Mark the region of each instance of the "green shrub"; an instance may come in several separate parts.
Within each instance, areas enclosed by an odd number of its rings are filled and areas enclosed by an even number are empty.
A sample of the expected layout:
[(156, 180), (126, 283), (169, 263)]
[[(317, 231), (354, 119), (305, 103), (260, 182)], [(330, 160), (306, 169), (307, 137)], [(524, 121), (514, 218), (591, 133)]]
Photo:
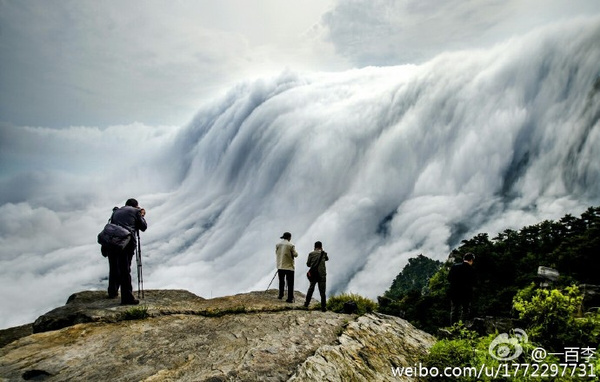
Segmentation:
[[(559, 370), (558, 374), (549, 371), (542, 379), (539, 371), (537, 375), (533, 372), (533, 366), (536, 362), (531, 358), (531, 352), (538, 346), (529, 342), (520, 342), (520, 355), (514, 359), (503, 361), (494, 358), (490, 352), (490, 347), (493, 341), (497, 338), (499, 334), (492, 334), (485, 337), (473, 338), (469, 332), (457, 327), (456, 334), (463, 338), (440, 340), (432, 348), (422, 364), (430, 368), (435, 367), (440, 371), (450, 368), (463, 368), (462, 377), (449, 378), (451, 380), (468, 382), (483, 381), (532, 382), (541, 380), (557, 382), (578, 381), (582, 379), (576, 375), (571, 377), (571, 369), (566, 369), (564, 376), (561, 372), (564, 365), (561, 360), (549, 354), (543, 363), (549, 365), (554, 365), (549, 370)], [(432, 381), (440, 381), (442, 377), (428, 379)], [(510, 355), (518, 353), (512, 347)], [(517, 370), (512, 366), (517, 364), (522, 366)], [(475, 377), (480, 370), (481, 372), (480, 378)], [(530, 365), (532, 369), (526, 369), (525, 365)], [(499, 375), (494, 373), (499, 369)]]
[[(479, 381), (494, 381), (501, 380), (513, 382), (534, 382), (540, 380), (558, 382), (576, 381), (581, 380), (576, 376), (570, 377), (571, 369), (567, 369), (564, 374), (560, 373), (556, 374), (548, 371), (547, 376), (541, 377), (542, 370), (537, 375), (533, 372), (534, 364), (538, 363), (531, 358), (532, 351), (539, 346), (527, 340), (527, 342), (520, 342), (519, 345), (521, 347), (520, 354), (517, 358), (506, 361), (500, 361), (492, 356), (490, 347), (492, 343), (498, 336), (497, 334), (492, 334), (485, 337), (479, 338), (475, 346), (475, 357), (471, 364), (478, 370), (483, 366), (485, 370), (491, 372), (499, 369), (501, 374), (500, 378), (493, 378), (482, 373), (482, 377)], [(562, 361), (552, 354), (548, 354), (543, 363), (548, 365), (556, 365), (557, 370), (561, 370), (560, 365)], [(511, 348), (510, 355), (517, 354), (515, 348)], [(517, 369), (512, 366), (517, 364), (523, 366)], [(474, 382), (477, 379), (467, 379)], [(550, 366), (552, 370), (556, 367)], [(525, 368), (530, 366), (530, 370)]]
[(356, 312), (360, 315), (367, 313), (371, 313), (377, 309), (377, 304), (373, 301), (369, 299), (362, 296), (355, 294), (351, 293), (349, 294), (342, 294), (330, 297), (327, 302), (327, 309), (335, 312), (340, 313), (344, 312), (344, 305), (346, 302), (353, 301), (357, 304), (358, 312)]
[(133, 307), (129, 309), (123, 313), (123, 319), (126, 320), (135, 320), (144, 319), (148, 317), (149, 317), (148, 309), (147, 306), (140, 306), (136, 307)]
[(514, 307), (519, 314), (520, 319), (531, 339), (540, 343), (552, 350), (561, 350), (566, 346), (595, 346), (597, 339), (593, 334), (598, 331), (598, 326), (595, 322), (593, 317), (588, 317), (581, 319), (576, 319), (575, 315), (580, 309), (583, 297), (579, 290), (576, 286), (567, 287), (562, 291), (556, 289), (552, 290), (536, 289), (533, 285), (518, 292), (513, 301)]
[(456, 339), (475, 340), (477, 337), (477, 332), (468, 329), (461, 320), (460, 322), (456, 323), (450, 327), (446, 328), (446, 332), (448, 333), (450, 339)]
[[(581, 295), (577, 287), (569, 287), (564, 290), (541, 290), (532, 285), (518, 292), (514, 300), (515, 310), (519, 313), (527, 338), (520, 337), (519, 345), (509, 342), (499, 341), (499, 333), (478, 338), (460, 323), (446, 329), (451, 339), (439, 340), (431, 349), (423, 364), (429, 367), (437, 367), (440, 371), (446, 368), (465, 367), (475, 370), (484, 370), (480, 378), (465, 374), (460, 378), (451, 379), (459, 381), (493, 381), (500, 380), (514, 382), (529, 382), (538, 381), (542, 378), (540, 374), (543, 370), (539, 369), (537, 375), (533, 374), (535, 362), (531, 356), (534, 349), (540, 347), (549, 352), (543, 363), (550, 366), (543, 379), (547, 381), (561, 382), (582, 380), (578, 373), (583, 372), (597, 371), (600, 366), (600, 356), (593, 359), (595, 370), (590, 367), (582, 370), (584, 360), (580, 359), (579, 366), (572, 375), (573, 369), (566, 367), (565, 360), (561, 355), (568, 346), (598, 348), (600, 335), (600, 314), (596, 313), (587, 314), (582, 318), (575, 318), (581, 304)], [(499, 369), (502, 373), (494, 379), (490, 374)], [(530, 369), (522, 367), (517, 370), (512, 365), (528, 365)]]
[(439, 370), (442, 370), (447, 367), (455, 367), (472, 366), (475, 360), (475, 344), (474, 340), (464, 339), (455, 339), (453, 340), (441, 340), (435, 343), (431, 349), (427, 357), (423, 363), (428, 367), (435, 367)]

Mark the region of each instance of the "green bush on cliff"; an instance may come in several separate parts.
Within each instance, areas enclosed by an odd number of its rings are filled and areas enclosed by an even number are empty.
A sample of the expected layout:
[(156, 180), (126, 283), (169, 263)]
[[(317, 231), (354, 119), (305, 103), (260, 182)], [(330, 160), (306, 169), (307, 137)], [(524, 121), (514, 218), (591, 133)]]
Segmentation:
[(126, 320), (136, 320), (148, 318), (150, 316), (148, 311), (148, 307), (141, 305), (143, 306), (133, 307), (123, 312), (123, 319)]
[(600, 329), (600, 323), (598, 319), (598, 314), (589, 314), (584, 317), (576, 317), (582, 305), (583, 296), (577, 286), (567, 287), (563, 290), (555, 289), (551, 290), (539, 289), (533, 284), (518, 292), (513, 301), (514, 307), (519, 314), (519, 318), (523, 326), (527, 331), (532, 340), (539, 342), (549, 349), (559, 351), (563, 349), (565, 345), (576, 346), (597, 346)]
[(342, 294), (330, 297), (327, 302), (327, 309), (339, 313), (344, 313), (344, 304), (347, 302), (353, 301), (356, 303), (358, 310), (357, 314), (361, 315), (367, 313), (371, 313), (377, 309), (377, 304), (373, 301), (365, 297), (361, 296), (357, 294), (349, 293), (351, 294), (344, 293), (346, 294)]

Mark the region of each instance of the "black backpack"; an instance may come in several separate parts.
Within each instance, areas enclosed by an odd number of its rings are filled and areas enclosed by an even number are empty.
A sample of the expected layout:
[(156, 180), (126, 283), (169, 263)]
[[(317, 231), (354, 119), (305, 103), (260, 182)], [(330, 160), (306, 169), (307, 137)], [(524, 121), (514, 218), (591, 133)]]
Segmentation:
[(109, 218), (109, 222), (105, 226), (103, 230), (99, 233), (97, 239), (98, 243), (102, 246), (101, 251), (102, 254), (105, 258), (107, 256), (109, 251), (113, 251), (116, 250), (120, 251), (124, 249), (129, 243), (132, 238), (132, 233), (127, 229), (119, 225), (111, 223)]
[(358, 312), (358, 307), (355, 301), (348, 301), (346, 302), (345, 302), (343, 307), (344, 313), (349, 314), (354, 314)]

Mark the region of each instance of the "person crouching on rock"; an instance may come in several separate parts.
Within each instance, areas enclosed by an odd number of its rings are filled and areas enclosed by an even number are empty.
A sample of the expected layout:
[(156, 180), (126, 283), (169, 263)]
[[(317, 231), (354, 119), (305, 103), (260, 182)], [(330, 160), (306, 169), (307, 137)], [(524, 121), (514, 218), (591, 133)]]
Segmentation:
[(317, 283), (321, 300), (321, 310), (326, 312), (326, 263), (324, 262), (328, 261), (328, 254), (323, 250), (321, 241), (317, 241), (314, 245), (314, 250), (308, 256), (307, 265), (310, 269), (309, 273), (310, 275), (309, 279), (310, 285), (306, 296), (306, 300), (304, 306), (308, 308), (316, 285)]
[(294, 258), (298, 256), (294, 245), (291, 241), (292, 236), (290, 232), (285, 232), (281, 237), (282, 241), (276, 245), (276, 258), (279, 280), (279, 293), (278, 298), (282, 299), (284, 295), (285, 284), (287, 280), (288, 296), (286, 302), (290, 303), (294, 303)]

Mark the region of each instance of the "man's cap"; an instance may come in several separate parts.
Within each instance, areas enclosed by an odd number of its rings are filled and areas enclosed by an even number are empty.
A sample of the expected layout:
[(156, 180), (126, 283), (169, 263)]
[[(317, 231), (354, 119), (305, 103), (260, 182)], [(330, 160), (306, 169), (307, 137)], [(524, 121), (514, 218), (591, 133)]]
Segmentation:
[(287, 240), (291, 239), (291, 235), (292, 236), (290, 232), (284, 232), (284, 234), (279, 238), (283, 239), (287, 239)]

